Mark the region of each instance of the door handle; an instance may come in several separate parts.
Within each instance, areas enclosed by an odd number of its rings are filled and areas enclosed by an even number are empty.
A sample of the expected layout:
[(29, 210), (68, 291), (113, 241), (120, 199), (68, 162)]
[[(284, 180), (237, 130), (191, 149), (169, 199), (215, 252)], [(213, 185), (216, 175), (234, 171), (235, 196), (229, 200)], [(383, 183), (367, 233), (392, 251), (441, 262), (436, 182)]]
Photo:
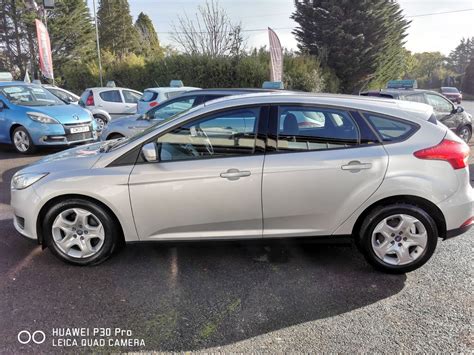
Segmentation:
[(348, 170), (352, 172), (359, 172), (360, 170), (371, 169), (372, 165), (371, 163), (362, 163), (359, 161), (351, 161), (346, 165), (342, 165), (341, 168), (343, 170)]
[(222, 178), (225, 178), (229, 180), (237, 180), (241, 178), (242, 177), (246, 177), (251, 175), (251, 172), (249, 171), (241, 171), (237, 169), (228, 169), (227, 171), (220, 174), (221, 179)]

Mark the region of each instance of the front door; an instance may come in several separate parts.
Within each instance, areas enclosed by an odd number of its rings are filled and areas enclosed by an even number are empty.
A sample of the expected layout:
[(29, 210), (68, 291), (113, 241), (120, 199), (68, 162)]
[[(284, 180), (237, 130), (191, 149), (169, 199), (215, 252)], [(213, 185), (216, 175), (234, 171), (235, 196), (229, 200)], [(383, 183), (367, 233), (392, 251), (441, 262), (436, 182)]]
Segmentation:
[(445, 125), (452, 130), (456, 131), (462, 119), (455, 111), (455, 107), (452, 102), (439, 95), (430, 93), (424, 93), (428, 104), (433, 107), (436, 118)]
[(230, 110), (196, 119), (158, 136), (155, 141), (159, 162), (137, 164), (132, 171), (129, 182), (130, 197), (137, 230), (141, 240), (237, 238), (262, 238), (262, 212), (261, 189), (263, 162), (264, 158), (263, 151), (258, 149), (257, 130), (260, 112), (260, 107), (250, 107)]
[[(281, 237), (329, 235), (375, 192), (382, 182), (388, 163), (388, 157), (383, 147), (367, 126), (361, 128), (348, 111), (306, 106), (280, 106), (270, 118), (270, 127), (271, 137), (269, 145), (274, 151), (266, 155), (264, 167), (263, 184), (263, 193), (264, 237)], [(361, 132), (366, 132), (372, 136), (365, 138)]]

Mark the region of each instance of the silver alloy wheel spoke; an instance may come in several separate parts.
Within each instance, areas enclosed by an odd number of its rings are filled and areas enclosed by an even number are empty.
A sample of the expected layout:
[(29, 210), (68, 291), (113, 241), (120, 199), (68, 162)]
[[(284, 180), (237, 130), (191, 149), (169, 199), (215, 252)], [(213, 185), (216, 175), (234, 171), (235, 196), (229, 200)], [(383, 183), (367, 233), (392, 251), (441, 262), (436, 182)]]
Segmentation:
[(29, 144), (29, 139), (26, 133), (22, 131), (17, 131), (14, 135), (13, 139), (16, 147), (19, 151), (24, 152), (28, 150), (30, 143)]
[(100, 250), (104, 243), (105, 239), (105, 231), (103, 226), (99, 219), (91, 212), (80, 208), (72, 208), (61, 212), (57, 216), (52, 226), (52, 233), (54, 242), (63, 253), (75, 258), (86, 258), (94, 255)]
[(425, 249), (428, 241), (428, 237), (426, 229), (422, 222), (412, 216), (405, 214), (396, 214), (388, 217), (379, 222), (373, 230), (371, 242), (372, 248), (377, 257), (388, 264), (393, 265), (406, 265), (412, 263), (420, 257)]

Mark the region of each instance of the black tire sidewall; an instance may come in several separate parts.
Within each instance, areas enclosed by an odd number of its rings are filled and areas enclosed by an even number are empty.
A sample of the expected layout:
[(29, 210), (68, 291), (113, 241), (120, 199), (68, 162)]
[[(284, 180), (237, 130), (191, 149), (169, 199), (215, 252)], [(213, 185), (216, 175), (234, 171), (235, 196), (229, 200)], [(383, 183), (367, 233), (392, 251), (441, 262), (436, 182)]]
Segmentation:
[[(376, 268), (383, 271), (393, 273), (403, 273), (415, 270), (427, 262), (435, 251), (439, 234), (436, 224), (430, 215), (419, 206), (407, 204), (397, 204), (378, 208), (368, 215), (361, 227), (359, 235), (359, 241), (361, 249), (368, 262)], [(414, 262), (407, 265), (391, 265), (384, 262), (376, 255), (372, 247), (372, 235), (373, 231), (379, 222), (383, 219), (395, 214), (405, 214), (416, 218), (423, 223), (428, 235), (426, 247), (422, 255)]]
[[(13, 132), (12, 133), (11, 139), (13, 147), (14, 147), (15, 151), (21, 154), (33, 154), (37, 150), (35, 145), (34, 144), (32, 139), (31, 136), (27, 130), (27, 129), (22, 126), (18, 126), (20, 127), (15, 128)], [(23, 131), (27, 136), (29, 140), (29, 146), (27, 150), (23, 152), (17, 149), (17, 148), (14, 142), (14, 136), (17, 131)]]
[(469, 140), (465, 143), (468, 143), (472, 137), (472, 129), (467, 125), (463, 126), (459, 129), (458, 133), (459, 132), (460, 134), (463, 129), (467, 129), (469, 132)]
[[(118, 231), (113, 219), (104, 208), (90, 201), (79, 199), (72, 199), (60, 202), (50, 208), (43, 219), (42, 229), (45, 242), (50, 249), (57, 257), (66, 262), (76, 265), (96, 265), (106, 260), (113, 252), (117, 244), (118, 236)], [(90, 257), (81, 259), (72, 257), (63, 253), (56, 244), (53, 239), (52, 232), (52, 224), (60, 212), (72, 208), (80, 208), (92, 212), (100, 221), (104, 227), (105, 237), (104, 243), (98, 253)]]

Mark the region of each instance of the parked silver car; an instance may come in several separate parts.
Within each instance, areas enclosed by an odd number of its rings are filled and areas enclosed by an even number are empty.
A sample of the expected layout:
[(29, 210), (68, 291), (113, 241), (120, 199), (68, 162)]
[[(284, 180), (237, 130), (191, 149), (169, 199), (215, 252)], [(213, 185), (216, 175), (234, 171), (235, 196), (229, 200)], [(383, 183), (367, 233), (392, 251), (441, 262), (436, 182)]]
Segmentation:
[[(422, 266), (433, 254), (439, 238), (446, 239), (463, 233), (473, 225), (473, 191), (470, 186), (467, 162), (469, 148), (463, 141), (433, 117), (433, 109), (427, 105), (400, 101), (341, 96), (281, 94), (264, 93), (232, 97), (210, 101), (130, 138), (92, 144), (52, 155), (16, 173), (11, 181), (15, 228), (22, 234), (50, 248), (55, 255), (68, 262), (81, 265), (96, 264), (108, 258), (122, 242), (145, 241), (257, 239), (334, 236), (352, 236), (367, 260), (378, 269), (395, 273), (407, 272)], [(306, 117), (320, 117), (318, 125), (298, 125)]]

